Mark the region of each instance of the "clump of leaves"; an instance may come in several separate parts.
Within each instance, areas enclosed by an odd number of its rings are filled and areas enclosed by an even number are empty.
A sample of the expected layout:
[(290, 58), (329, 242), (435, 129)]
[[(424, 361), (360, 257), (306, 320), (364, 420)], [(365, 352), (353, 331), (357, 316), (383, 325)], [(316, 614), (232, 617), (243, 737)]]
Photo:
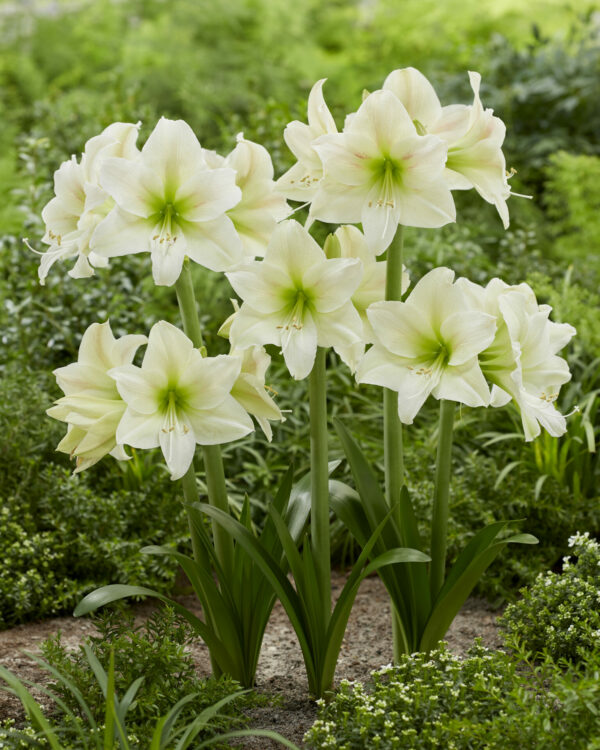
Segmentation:
[(571, 556), (564, 557), (562, 573), (548, 572), (540, 575), (532, 586), (522, 590), (522, 599), (508, 606), (500, 622), (506, 644), (514, 648), (527, 650), (535, 654), (544, 652), (556, 660), (563, 658), (576, 661), (586, 658), (589, 652), (596, 647), (600, 639), (600, 544), (587, 533), (576, 533), (568, 542), (576, 561), (572, 561)]

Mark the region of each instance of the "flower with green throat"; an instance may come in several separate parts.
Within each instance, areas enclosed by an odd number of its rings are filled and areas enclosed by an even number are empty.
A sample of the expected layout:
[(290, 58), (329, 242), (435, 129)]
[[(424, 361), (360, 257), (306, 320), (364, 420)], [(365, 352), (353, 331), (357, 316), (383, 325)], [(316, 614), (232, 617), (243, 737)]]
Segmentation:
[(361, 281), (362, 265), (359, 259), (342, 258), (328, 259), (323, 251), (303, 227), (295, 221), (285, 221), (279, 224), (272, 236), (263, 260), (251, 262), (226, 275), (243, 302), (239, 311), (233, 315), (229, 334), (232, 345), (238, 350), (257, 345), (274, 344), (280, 346), (288, 369), (294, 378), (301, 379), (309, 374), (313, 366), (318, 346), (324, 347), (349, 346), (361, 340), (362, 322), (350, 299)]
[(173, 285), (179, 277), (185, 256), (213, 271), (222, 271), (237, 265), (243, 258), (242, 244), (231, 220), (225, 213), (240, 201), (241, 192), (235, 181), (235, 171), (229, 168), (210, 169), (205, 160), (201, 146), (191, 128), (183, 120), (173, 121), (161, 118), (134, 163), (117, 158), (107, 159), (100, 172), (100, 183), (117, 204), (95, 230), (93, 245), (94, 252), (107, 258), (142, 252), (151, 252), (153, 278), (157, 285)]
[(127, 407), (116, 431), (119, 443), (142, 449), (148, 449), (160, 446), (173, 480), (180, 478), (185, 474), (193, 459), (196, 444), (213, 445), (229, 442), (243, 437), (254, 429), (252, 422), (246, 411), (230, 393), (241, 371), (241, 359), (228, 356), (204, 357), (183, 332), (165, 321), (160, 321), (153, 326), (149, 335), (148, 344), (141, 367), (132, 364), (111, 369), (109, 373)]
[(398, 392), (398, 415), (403, 423), (410, 424), (428, 397), (456, 401), (471, 406), (487, 406), (490, 402), (490, 390), (479, 364), (478, 355), (492, 343), (496, 329), (496, 319), (491, 315), (471, 309), (462, 291), (453, 284), (454, 272), (447, 268), (440, 267), (432, 270), (417, 283), (405, 302), (391, 301), (378, 302), (369, 307), (367, 314), (376, 337), (376, 344), (367, 351), (357, 367), (357, 382), (379, 385)]
[(399, 225), (422, 227), (439, 227), (455, 220), (455, 209), (452, 196), (443, 176), (447, 155), (447, 144), (435, 135), (420, 135), (402, 103), (391, 91), (377, 91), (367, 97), (357, 112), (348, 118), (343, 133), (320, 136), (313, 144), (323, 163), (324, 176), (312, 201), (310, 218), (333, 223), (362, 223), (365, 236), (372, 251), (379, 255), (389, 246)]

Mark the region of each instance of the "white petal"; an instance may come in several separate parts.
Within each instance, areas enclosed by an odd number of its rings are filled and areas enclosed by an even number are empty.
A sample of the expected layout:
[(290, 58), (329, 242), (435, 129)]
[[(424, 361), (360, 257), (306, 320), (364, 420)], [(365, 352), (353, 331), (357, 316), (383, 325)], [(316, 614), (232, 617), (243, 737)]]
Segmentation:
[(330, 179), (348, 186), (355, 186), (362, 185), (369, 181), (372, 173), (368, 165), (367, 159), (374, 155), (375, 147), (371, 144), (367, 143), (368, 151), (363, 150), (361, 146), (357, 147), (351, 141), (347, 135), (342, 133), (320, 137), (314, 144), (314, 148), (319, 155), (323, 164), (323, 170), (326, 176)]
[(152, 219), (146, 219), (125, 212), (116, 206), (96, 228), (92, 237), (91, 244), (93, 251), (99, 255), (107, 258), (150, 251), (151, 239), (154, 223)]
[(338, 258), (323, 261), (309, 268), (305, 273), (302, 280), (303, 288), (311, 294), (311, 302), (319, 313), (330, 313), (348, 302), (359, 285), (363, 274), (363, 263), (358, 259)]
[(449, 366), (463, 365), (488, 347), (492, 343), (496, 330), (496, 320), (494, 316), (467, 310), (457, 312), (443, 320), (441, 327), (441, 334), (443, 339), (449, 347)]
[(155, 246), (152, 250), (151, 255), (153, 280), (156, 285), (171, 286), (175, 284), (181, 273), (186, 252), (186, 249), (181, 241), (177, 243), (168, 243), (163, 246)]
[(184, 183), (177, 187), (175, 198), (176, 208), (180, 218), (194, 222), (203, 222), (215, 219), (236, 205), (242, 199), (242, 192), (235, 182), (236, 172), (232, 169), (228, 168), (199, 170)]
[(401, 192), (399, 223), (405, 226), (409, 226), (425, 228), (437, 228), (456, 220), (456, 208), (449, 188), (443, 184), (438, 184), (419, 191), (412, 191), (406, 190)]
[(203, 222), (195, 222), (179, 221), (186, 243), (186, 254), (194, 261), (211, 270), (220, 272), (229, 270), (238, 264), (243, 260), (243, 251), (241, 242), (232, 222), (227, 216), (223, 215), (211, 221)]
[(317, 133), (308, 125), (299, 121), (293, 121), (287, 124), (283, 135), (287, 145), (299, 162), (314, 168), (319, 165), (319, 158), (314, 150), (312, 145), (315, 141), (315, 137), (322, 133)]
[(430, 127), (440, 116), (442, 110), (441, 105), (433, 87), (426, 77), (414, 68), (410, 67), (393, 71), (387, 76), (382, 88), (389, 90), (396, 95), (408, 112), (412, 120), (416, 120), (429, 131)]
[(273, 313), (283, 309), (288, 304), (284, 293), (292, 286), (288, 274), (280, 268), (274, 266), (264, 262), (254, 262), (226, 274), (228, 279), (234, 290), (242, 299), (249, 302), (255, 310), (267, 313)]
[(196, 442), (202, 445), (222, 444), (233, 441), (245, 436), (255, 428), (245, 409), (229, 394), (223, 402), (213, 409), (202, 411), (194, 411), (190, 410), (187, 414), (194, 432)]
[(402, 138), (416, 135), (416, 130), (411, 117), (399, 99), (390, 90), (380, 90), (372, 93), (366, 98), (347, 127), (347, 132), (352, 135), (356, 134), (363, 135), (373, 140), (379, 152), (384, 154), (390, 150), (395, 142)]
[(412, 304), (411, 298), (405, 303), (397, 301), (384, 301), (375, 303), (368, 308), (367, 317), (378, 340), (392, 353), (398, 356), (417, 359), (438, 348), (439, 344), (428, 316), (423, 314), (423, 308)]
[(277, 225), (267, 248), (263, 262), (282, 270), (294, 283), (300, 284), (307, 269), (314, 265), (322, 264), (327, 260), (323, 251), (316, 242), (309, 234), (306, 229), (297, 222), (292, 220), (286, 220)]
[(305, 162), (298, 162), (294, 165), (278, 179), (276, 183), (276, 188), (288, 199), (304, 202), (311, 201), (317, 192), (318, 186), (323, 174), (321, 162), (319, 158), (317, 168), (309, 168)]
[(471, 407), (486, 406), (490, 404), (490, 389), (481, 371), (476, 356), (471, 361), (456, 367), (449, 366), (444, 369), (439, 383), (433, 392), (435, 398), (457, 401)]
[(181, 120), (173, 121), (163, 117), (158, 122), (142, 149), (141, 156), (142, 163), (155, 172), (164, 186), (165, 196), (171, 203), (174, 199), (177, 188), (195, 175), (198, 170), (202, 170), (205, 166), (200, 144), (188, 124)]
[(357, 369), (357, 381), (363, 383), (369, 383), (382, 386), (398, 392), (398, 411), (400, 420), (406, 424), (412, 424), (414, 418), (436, 385), (439, 378), (437, 371), (429, 374), (417, 374), (417, 369), (410, 366), (404, 358), (397, 357), (378, 345), (374, 345), (364, 356)]
[(234, 347), (243, 349), (249, 346), (258, 345), (275, 344), (279, 345), (281, 341), (281, 326), (283, 322), (280, 315), (263, 313), (252, 308), (245, 302), (235, 315), (230, 328), (230, 341)]
[(115, 380), (118, 391), (121, 397), (136, 413), (150, 415), (158, 411), (159, 405), (159, 392), (161, 388), (167, 388), (168, 380), (163, 371), (159, 370), (142, 369), (132, 365), (125, 365), (110, 370), (108, 374)]
[(292, 377), (298, 380), (305, 378), (311, 372), (315, 359), (317, 347), (317, 331), (316, 326), (309, 312), (306, 309), (300, 327), (291, 326), (286, 330), (282, 330), (281, 335), (282, 351), (286, 365)]
[(122, 209), (139, 217), (147, 218), (156, 212), (161, 202), (164, 202), (164, 188), (156, 174), (141, 162), (133, 162), (125, 159), (109, 158), (104, 161), (100, 173), (101, 185), (110, 195)]
[(160, 446), (164, 457), (168, 467), (171, 472), (171, 480), (175, 480), (179, 479), (186, 473), (192, 462), (195, 451), (196, 440), (190, 424), (187, 418), (181, 417), (177, 422), (175, 426), (170, 429), (162, 428), (159, 433)]
[(355, 186), (344, 185), (324, 176), (312, 201), (310, 212), (311, 217), (321, 221), (335, 223), (353, 223), (361, 221), (363, 205), (369, 189), (363, 185)]
[(323, 313), (315, 313), (314, 318), (317, 329), (318, 345), (324, 347), (350, 346), (362, 342), (363, 323), (352, 303), (348, 301), (336, 310)]
[(202, 410), (211, 409), (219, 405), (229, 394), (239, 376), (242, 362), (239, 357), (224, 355), (203, 358), (199, 351), (194, 351), (185, 368), (179, 378), (177, 386), (178, 390), (187, 391), (185, 408), (189, 407), (193, 410)]
[(325, 78), (317, 81), (312, 88), (308, 98), (308, 120), (311, 128), (314, 132), (329, 133), (333, 133), (337, 130), (335, 122), (325, 102), (323, 94), (323, 85), (327, 79)]
[(159, 373), (164, 373), (164, 377), (168, 380), (178, 381), (185, 369), (194, 350), (191, 340), (177, 327), (165, 321), (160, 321), (152, 327), (149, 335), (147, 347), (142, 364), (143, 370), (152, 371)]
[(159, 435), (163, 422), (163, 417), (157, 413), (148, 415), (144, 414), (139, 414), (128, 408), (122, 418), (116, 432), (116, 443), (123, 445), (127, 445), (142, 449), (151, 449), (159, 446)]

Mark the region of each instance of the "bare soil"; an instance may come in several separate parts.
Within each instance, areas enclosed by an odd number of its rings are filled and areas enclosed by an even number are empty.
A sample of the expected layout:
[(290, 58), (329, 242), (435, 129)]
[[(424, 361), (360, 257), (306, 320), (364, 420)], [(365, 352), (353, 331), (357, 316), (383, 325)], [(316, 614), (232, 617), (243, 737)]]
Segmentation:
[[(291, 626), (281, 606), (278, 602), (273, 611), (265, 636), (257, 674), (257, 690), (272, 696), (280, 696), (273, 704), (254, 710), (252, 717), (254, 727), (276, 731), (302, 747), (302, 736), (316, 718), (317, 709), (313, 701), (309, 700), (301, 652)], [(392, 661), (392, 640), (389, 599), (381, 581), (375, 576), (362, 582), (355, 602), (341, 650), (335, 678), (336, 684), (342, 679), (365, 681), (372, 670)], [(66, 646), (75, 649), (84, 638), (94, 633), (95, 629), (91, 621), (83, 618), (60, 617), (41, 622), (22, 625), (0, 633), (0, 663), (22, 678), (40, 682), (45, 678), (32, 659), (25, 655), (24, 651), (35, 653), (44, 639), (61, 631)], [(499, 648), (496, 620), (498, 614), (483, 600), (469, 599), (455, 620), (446, 637), (450, 650), (459, 655), (464, 654), (478, 636), (484, 644), (491, 648)], [(0, 719), (13, 717), (19, 719), (23, 716), (19, 700), (4, 691), (0, 691)], [(211, 674), (207, 648), (200, 641), (189, 649), (201, 675)], [(263, 738), (244, 739), (240, 747), (268, 750), (282, 746)], [(345, 581), (345, 574), (333, 572), (333, 596), (339, 593)], [(141, 622), (152, 610), (152, 604), (144, 603), (136, 607), (136, 616)], [(199, 607), (194, 597), (179, 597), (180, 601), (190, 609), (199, 612)], [(42, 705), (49, 703), (44, 694), (33, 691)]]

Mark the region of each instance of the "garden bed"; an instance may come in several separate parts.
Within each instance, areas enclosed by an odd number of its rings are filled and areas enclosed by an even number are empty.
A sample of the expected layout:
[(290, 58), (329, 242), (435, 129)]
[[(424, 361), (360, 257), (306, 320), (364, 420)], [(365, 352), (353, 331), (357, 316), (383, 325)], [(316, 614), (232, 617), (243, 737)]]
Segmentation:
[[(308, 697), (302, 655), (292, 628), (281, 606), (276, 603), (266, 632), (257, 675), (257, 690), (279, 698), (269, 705), (253, 710), (253, 724), (258, 727), (277, 731), (300, 745), (304, 733), (316, 719), (316, 706)], [(366, 681), (371, 671), (392, 660), (392, 643), (389, 598), (379, 578), (371, 576), (361, 584), (349, 622), (336, 671), (336, 684), (342, 679)], [(84, 638), (93, 634), (95, 629), (91, 621), (83, 618), (59, 617), (36, 623), (25, 624), (0, 633), (0, 663), (22, 678), (40, 681), (46, 677), (23, 652), (36, 652), (44, 639), (60, 631), (65, 645), (74, 649)], [(464, 654), (476, 637), (481, 637), (484, 645), (495, 649), (499, 644), (495, 622), (497, 614), (485, 600), (469, 599), (453, 623), (446, 637), (450, 648), (456, 654)], [(13, 696), (0, 691), (0, 719), (23, 716), (20, 702)], [(203, 676), (211, 674), (208, 649), (199, 641), (191, 650), (199, 672)], [(244, 739), (243, 747), (267, 749), (281, 746), (263, 738)], [(150, 601), (136, 605), (137, 619), (141, 622), (153, 611)], [(345, 579), (344, 573), (334, 572), (332, 581), (334, 596), (340, 591)], [(198, 613), (199, 607), (195, 597), (178, 597), (187, 608)]]

